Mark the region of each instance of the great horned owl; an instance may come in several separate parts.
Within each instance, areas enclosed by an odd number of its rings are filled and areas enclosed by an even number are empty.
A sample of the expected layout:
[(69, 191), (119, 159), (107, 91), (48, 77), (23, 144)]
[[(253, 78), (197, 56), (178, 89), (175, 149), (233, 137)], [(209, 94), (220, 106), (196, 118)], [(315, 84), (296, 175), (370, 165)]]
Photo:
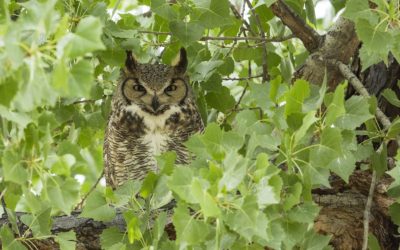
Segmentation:
[(105, 165), (105, 176), (107, 184), (114, 188), (122, 184), (128, 179), (143, 179), (149, 171), (158, 171), (155, 156), (167, 151), (175, 151), (177, 155), (177, 163), (184, 164), (190, 162), (191, 156), (183, 144), (191, 135), (204, 129), (203, 123), (197, 108), (186, 71), (188, 62), (185, 49), (181, 48), (178, 62), (172, 66), (161, 64), (142, 64), (137, 62), (130, 51), (128, 51), (124, 69), (122, 73), (121, 80), (117, 87), (112, 100), (111, 111), (106, 129), (103, 156)]

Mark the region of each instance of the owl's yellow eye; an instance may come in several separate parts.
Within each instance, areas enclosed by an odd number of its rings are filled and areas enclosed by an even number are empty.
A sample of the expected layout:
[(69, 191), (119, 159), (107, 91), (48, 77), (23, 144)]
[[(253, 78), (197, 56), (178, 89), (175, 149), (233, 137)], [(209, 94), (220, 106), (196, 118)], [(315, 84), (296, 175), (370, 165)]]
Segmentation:
[(172, 84), (170, 85), (166, 88), (165, 87), (165, 92), (169, 92), (174, 91), (177, 89), (177, 86)]
[(133, 89), (136, 91), (141, 92), (145, 92), (146, 90), (142, 85), (138, 84), (137, 84), (133, 86)]

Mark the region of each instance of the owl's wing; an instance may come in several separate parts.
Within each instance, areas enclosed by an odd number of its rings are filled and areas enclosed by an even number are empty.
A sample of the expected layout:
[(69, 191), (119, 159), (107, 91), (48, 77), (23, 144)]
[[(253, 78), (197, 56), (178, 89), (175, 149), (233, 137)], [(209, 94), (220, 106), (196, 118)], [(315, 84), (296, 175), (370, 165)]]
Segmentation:
[(111, 163), (111, 155), (109, 141), (110, 132), (110, 128), (109, 124), (107, 124), (107, 128), (105, 130), (104, 142), (103, 149), (104, 170), (104, 173), (106, 181), (106, 185), (111, 187), (114, 188), (116, 187), (114, 181), (114, 171), (113, 166)]

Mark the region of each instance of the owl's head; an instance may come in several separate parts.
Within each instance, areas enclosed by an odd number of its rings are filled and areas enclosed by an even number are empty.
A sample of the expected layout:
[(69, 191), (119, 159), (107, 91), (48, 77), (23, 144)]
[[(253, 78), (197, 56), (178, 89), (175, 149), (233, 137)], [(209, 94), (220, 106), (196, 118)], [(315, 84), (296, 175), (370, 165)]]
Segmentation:
[(177, 62), (172, 65), (156, 64), (142, 64), (137, 62), (131, 51), (127, 51), (127, 55), (124, 72), (124, 76), (122, 84), (120, 85), (122, 94), (128, 103), (133, 103), (139, 106), (145, 111), (154, 114), (162, 113), (172, 105), (182, 103), (187, 98), (190, 91), (189, 88), (189, 77), (185, 74), (188, 62), (186, 52), (184, 48), (180, 48), (180, 53), (178, 57)]

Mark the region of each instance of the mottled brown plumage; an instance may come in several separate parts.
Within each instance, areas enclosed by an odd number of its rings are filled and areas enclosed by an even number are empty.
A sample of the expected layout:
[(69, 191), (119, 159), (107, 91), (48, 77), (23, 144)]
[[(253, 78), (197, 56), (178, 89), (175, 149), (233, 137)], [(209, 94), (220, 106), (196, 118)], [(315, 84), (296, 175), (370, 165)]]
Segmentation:
[(182, 48), (180, 52), (179, 62), (173, 66), (161, 64), (141, 64), (136, 61), (130, 52), (127, 52), (126, 64), (122, 74), (121, 80), (117, 87), (113, 97), (111, 111), (105, 134), (104, 150), (105, 174), (107, 185), (115, 188), (130, 179), (143, 179), (149, 171), (158, 171), (155, 156), (167, 151), (176, 151), (178, 164), (185, 164), (190, 162), (191, 156), (183, 144), (192, 134), (202, 131), (204, 126), (196, 106), (195, 101), (189, 82), (189, 78), (186, 73), (187, 62), (186, 51)]

